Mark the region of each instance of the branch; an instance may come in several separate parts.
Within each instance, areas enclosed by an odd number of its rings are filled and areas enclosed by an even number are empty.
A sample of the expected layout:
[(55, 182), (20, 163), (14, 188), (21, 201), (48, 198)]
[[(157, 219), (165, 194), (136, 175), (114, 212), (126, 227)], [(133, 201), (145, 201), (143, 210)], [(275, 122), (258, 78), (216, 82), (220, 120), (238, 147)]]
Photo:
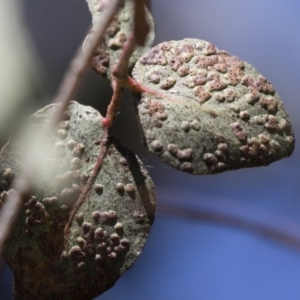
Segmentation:
[(136, 41), (135, 34), (131, 33), (128, 38), (122, 49), (118, 63), (114, 67), (112, 71), (113, 76), (114, 76), (119, 79), (124, 81), (125, 77), (126, 79), (128, 75), (128, 67), (129, 61), (131, 56), (134, 51), (136, 45)]
[[(119, 0), (110, 0), (106, 7), (106, 11), (96, 25), (91, 37), (90, 41), (83, 53), (81, 46), (75, 55), (68, 68), (65, 74), (56, 96), (53, 101), (53, 103), (62, 104), (59, 105), (55, 115), (48, 126), (43, 133), (46, 137), (51, 132), (52, 132), (58, 122), (62, 119), (64, 112), (68, 105), (77, 88), (79, 83), (95, 49), (100, 42), (105, 31), (117, 10), (119, 2)], [(24, 170), (19, 179), (17, 179), (13, 185), (13, 190), (17, 191), (17, 193), (10, 193), (3, 206), (0, 213), (0, 258), (3, 254), (5, 243), (13, 228), (19, 214), (24, 196), (29, 193), (30, 180), (33, 170), (30, 173)]]
[(96, 162), (91, 175), (86, 183), (82, 192), (77, 200), (73, 206), (71, 211), (69, 215), (69, 219), (64, 228), (64, 236), (65, 242), (64, 247), (67, 251), (68, 247), (68, 243), (69, 239), (70, 229), (71, 226), (76, 213), (81, 206), (86, 200), (88, 196), (92, 186), (94, 183), (101, 168), (109, 148), (109, 139), (110, 127), (105, 127), (103, 134), (101, 138), (100, 151)]
[(185, 218), (191, 220), (202, 221), (206, 221), (234, 227), (248, 231), (262, 237), (284, 245), (294, 249), (300, 252), (300, 224), (288, 218), (271, 214), (271, 213), (260, 210), (245, 203), (241, 203), (226, 199), (197, 199), (197, 203), (192, 207), (183, 206), (178, 200), (174, 199), (174, 195), (178, 195), (178, 191), (169, 190), (166, 194), (166, 190), (162, 190), (162, 192), (158, 191), (158, 195), (162, 194), (163, 200), (159, 201), (157, 211), (159, 214)]
[[(91, 175), (80, 196), (75, 203), (70, 213), (68, 221), (65, 226), (64, 230), (65, 240), (65, 249), (68, 249), (68, 239), (70, 232), (70, 228), (76, 213), (81, 206), (87, 199), (90, 190), (101, 168), (109, 147), (110, 132), (116, 117), (121, 108), (123, 87), (128, 86), (127, 82), (128, 80), (128, 67), (130, 58), (135, 49), (136, 43), (143, 45), (150, 28), (146, 18), (144, 5), (144, 1), (139, 0), (135, 0), (134, 7), (135, 12), (134, 25), (134, 31), (129, 36), (121, 51), (118, 61), (112, 70), (112, 77), (111, 81), (113, 90), (113, 96), (107, 110), (106, 116), (101, 120), (104, 127), (104, 130), (100, 145), (100, 152)], [(99, 44), (100, 40), (96, 45), (97, 46)]]

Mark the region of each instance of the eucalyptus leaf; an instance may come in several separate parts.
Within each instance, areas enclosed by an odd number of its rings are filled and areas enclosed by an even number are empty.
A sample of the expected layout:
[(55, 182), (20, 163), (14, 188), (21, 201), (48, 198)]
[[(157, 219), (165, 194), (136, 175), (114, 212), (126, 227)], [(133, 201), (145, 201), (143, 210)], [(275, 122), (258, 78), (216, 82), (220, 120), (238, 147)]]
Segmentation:
[[(56, 133), (48, 137), (51, 142), (47, 153), (43, 159), (49, 162), (37, 172), (31, 192), (24, 200), (21, 214), (7, 247), (5, 257), (15, 276), (16, 299), (92, 299), (114, 285), (116, 281), (134, 262), (141, 252), (154, 219), (155, 203), (155, 195), (154, 186), (140, 160), (114, 137), (108, 140), (109, 149), (106, 157), (86, 200), (78, 210), (71, 225), (69, 236), (64, 236), (64, 228), (69, 218), (69, 214), (91, 174), (99, 153), (103, 129), (99, 112), (92, 108), (72, 102), (67, 111), (64, 120), (59, 123)], [(29, 154), (21, 148), (20, 138), (12, 137), (2, 150), (0, 157), (0, 206), (7, 200), (7, 194), (16, 192), (10, 188), (13, 178), (19, 175), (24, 168), (31, 168)], [(39, 111), (29, 118), (29, 133), (36, 135), (55, 112), (56, 106), (50, 105)]]
[(294, 148), (294, 136), (288, 116), (278, 95), (269, 81), (255, 70), (252, 66), (227, 52), (219, 50), (211, 43), (196, 39), (185, 39), (180, 41), (164, 42), (152, 48), (149, 52), (139, 59), (133, 70), (133, 77), (148, 90), (137, 97), (136, 108), (144, 137), (144, 141), (150, 151), (157, 154), (162, 161), (178, 169), (194, 174), (211, 174), (239, 168), (267, 165), (284, 157), (290, 156)]
[[(134, 0), (128, 0), (126, 1), (121, 1), (120, 7), (118, 12), (112, 21), (106, 32), (105, 36), (92, 57), (90, 65), (96, 72), (105, 78), (110, 79), (112, 69), (118, 61), (123, 46), (133, 30), (134, 10), (133, 8)], [(146, 18), (150, 27), (150, 30), (144, 46), (137, 46), (130, 59), (128, 69), (131, 70), (138, 59), (149, 50), (154, 38), (154, 22), (151, 14), (145, 6)], [(90, 12), (91, 12), (93, 24), (94, 26), (105, 11), (105, 6), (108, 0), (101, 0), (97, 1), (91, 0), (87, 0)], [(83, 49), (84, 49), (90, 38), (89, 34), (84, 42)]]

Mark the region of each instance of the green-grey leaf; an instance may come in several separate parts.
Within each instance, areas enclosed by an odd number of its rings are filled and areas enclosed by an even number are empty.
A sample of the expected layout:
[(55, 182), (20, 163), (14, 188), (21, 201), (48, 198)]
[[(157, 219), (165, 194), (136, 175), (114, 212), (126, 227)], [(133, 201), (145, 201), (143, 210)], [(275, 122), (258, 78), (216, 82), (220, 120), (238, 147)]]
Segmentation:
[[(100, 139), (102, 135), (101, 115), (95, 109), (72, 102), (67, 111), (66, 119), (59, 124), (56, 134), (48, 137), (51, 141), (51, 149), (44, 159), (51, 161), (51, 171), (44, 167), (35, 178), (36, 182), (30, 194), (25, 200), (19, 220), (7, 247), (5, 257), (15, 276), (16, 293), (22, 299), (92, 299), (112, 286), (115, 282), (134, 262), (141, 252), (154, 219), (155, 203), (155, 193), (153, 184), (140, 160), (115, 138), (110, 139), (107, 156), (86, 201), (79, 209), (72, 224), (67, 242), (68, 248), (64, 249), (64, 228), (69, 217), (69, 213), (91, 173), (99, 152)], [(0, 204), (4, 203), (8, 193), (15, 192), (10, 189), (12, 178), (20, 173), (22, 168), (31, 166), (27, 164), (27, 156), (16, 139), (12, 137), (8, 144), (2, 149), (0, 157)], [(37, 132), (54, 111), (55, 105), (49, 105), (29, 118), (32, 134)]]
[(213, 44), (202, 40), (192, 39), (165, 42), (153, 48), (137, 62), (133, 70), (133, 78), (153, 92), (143, 93), (137, 101), (137, 111), (144, 136), (145, 143), (150, 151), (157, 154), (163, 161), (178, 169), (194, 174), (211, 174), (239, 168), (267, 165), (291, 154), (294, 148), (294, 137), (290, 122), (281, 100), (268, 80), (257, 72), (252, 66), (227, 52), (218, 50)]
[[(91, 61), (91, 67), (99, 74), (107, 79), (111, 79), (111, 70), (118, 61), (122, 47), (133, 30), (133, 18), (134, 8), (133, 10), (134, 0), (126, 0), (121, 4), (118, 12), (114, 18), (106, 32), (105, 36), (102, 41), (101, 45), (99, 45), (94, 54)], [(130, 59), (129, 64), (129, 71), (130, 71), (138, 59), (149, 50), (154, 38), (154, 21), (149, 11), (145, 6), (147, 20), (150, 26), (150, 31), (148, 35), (144, 46), (137, 46)], [(98, 19), (102, 16), (105, 6), (106, 0), (101, 0), (97, 1), (91, 0), (87, 0), (91, 14), (92, 14), (93, 25), (95, 25)], [(89, 35), (84, 42), (83, 50), (89, 41)]]

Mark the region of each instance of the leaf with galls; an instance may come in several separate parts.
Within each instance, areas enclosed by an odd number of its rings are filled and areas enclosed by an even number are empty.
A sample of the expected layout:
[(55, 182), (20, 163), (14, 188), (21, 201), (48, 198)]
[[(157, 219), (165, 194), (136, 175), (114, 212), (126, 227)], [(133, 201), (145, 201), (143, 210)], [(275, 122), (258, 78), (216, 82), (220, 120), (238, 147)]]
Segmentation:
[(162, 161), (178, 169), (194, 174), (211, 174), (239, 168), (267, 165), (291, 154), (294, 148), (294, 136), (288, 116), (278, 95), (269, 81), (261, 75), (249, 64), (232, 55), (225, 51), (218, 50), (213, 44), (202, 40), (192, 39), (185, 39), (181, 41), (173, 41), (161, 43), (153, 48), (149, 52), (139, 59), (133, 70), (133, 76), (144, 88), (145, 92), (138, 96), (136, 103), (137, 112), (143, 133), (145, 143), (150, 151), (158, 155)]
[[(72, 102), (67, 110), (64, 121), (60, 122), (55, 133), (47, 137), (50, 142), (47, 153), (41, 159), (48, 161), (34, 177), (35, 181), (29, 195), (25, 197), (20, 216), (7, 247), (5, 257), (15, 276), (15, 287), (16, 299), (92, 299), (114, 285), (116, 281), (134, 262), (141, 252), (154, 219), (155, 205), (155, 195), (154, 186), (146, 170), (138, 158), (115, 138), (109, 138), (107, 155), (86, 200), (79, 208), (71, 225), (69, 235), (65, 236), (64, 228), (69, 219), (70, 212), (91, 174), (100, 150), (100, 139), (103, 132), (102, 117), (95, 109)], [(0, 153), (0, 208), (7, 198), (7, 194), (12, 193), (11, 184), (14, 177), (18, 176), (24, 167), (33, 167), (28, 161), (30, 155), (22, 147), (20, 140), (13, 136)], [(28, 131), (34, 136), (55, 112), (55, 105), (49, 105), (29, 118), (30, 127)]]
[[(92, 57), (90, 65), (97, 73), (110, 80), (112, 69), (115, 65), (120, 57), (121, 50), (133, 30), (134, 14), (133, 4), (134, 6), (134, 0), (128, 0), (126, 1), (121, 1), (120, 7), (118, 12), (114, 17), (106, 32), (101, 44), (97, 47), (95, 52)], [(138, 59), (149, 50), (154, 38), (154, 22), (151, 14), (145, 6), (146, 17), (150, 30), (146, 38), (145, 45), (143, 46), (137, 46), (130, 58), (128, 69), (131, 70)], [(105, 10), (105, 6), (108, 0), (87, 0), (90, 12), (91, 11), (93, 24), (94, 26)], [(84, 43), (83, 48), (84, 50), (90, 38), (89, 34)]]

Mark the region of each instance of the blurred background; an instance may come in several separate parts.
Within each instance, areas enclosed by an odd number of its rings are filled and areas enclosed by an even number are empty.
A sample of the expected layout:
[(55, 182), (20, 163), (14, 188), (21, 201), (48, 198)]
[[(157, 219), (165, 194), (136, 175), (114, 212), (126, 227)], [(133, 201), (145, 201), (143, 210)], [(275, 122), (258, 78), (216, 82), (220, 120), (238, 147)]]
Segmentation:
[[(156, 35), (155, 44), (165, 41), (187, 38), (198, 38), (212, 42), (220, 49), (226, 50), (255, 66), (259, 72), (269, 79), (281, 97), (292, 122), (296, 137), (296, 149), (291, 157), (265, 167), (227, 172), (211, 176), (194, 176), (180, 172), (161, 163), (143, 147), (129, 96), (124, 102), (121, 113), (117, 120), (115, 132), (126, 144), (140, 156), (147, 167), (157, 187), (157, 202), (171, 201), (186, 208), (197, 210), (202, 200), (223, 202), (232, 201), (244, 207), (253, 206), (259, 211), (264, 211), (287, 217), (300, 223), (300, 150), (297, 143), (300, 139), (300, 68), (300, 2), (296, 0), (253, 0), (249, 1), (231, 0), (151, 0), (151, 8), (156, 24)], [(300, 299), (300, 253), (237, 228), (185, 218), (175, 214), (171, 216), (158, 214), (144, 250), (134, 266), (118, 281), (114, 287), (98, 298), (102, 300), (118, 300), (122, 299), (139, 300), (179, 300), (183, 299), (226, 300), (265, 300)], [(27, 0), (21, 1), (24, 23), (30, 34), (34, 48), (33, 63), (40, 65), (40, 74), (33, 79), (35, 88), (27, 95), (27, 112), (32, 112), (50, 102), (69, 62), (88, 29), (91, 20), (85, 0), (57, 0), (45, 1)], [(108, 83), (89, 70), (77, 93), (76, 100), (83, 104), (92, 105), (104, 114), (112, 92)], [(4, 266), (0, 275), (0, 300), (11, 300), (12, 276), (8, 267)], [(2, 39), (0, 47), (4, 47)]]

